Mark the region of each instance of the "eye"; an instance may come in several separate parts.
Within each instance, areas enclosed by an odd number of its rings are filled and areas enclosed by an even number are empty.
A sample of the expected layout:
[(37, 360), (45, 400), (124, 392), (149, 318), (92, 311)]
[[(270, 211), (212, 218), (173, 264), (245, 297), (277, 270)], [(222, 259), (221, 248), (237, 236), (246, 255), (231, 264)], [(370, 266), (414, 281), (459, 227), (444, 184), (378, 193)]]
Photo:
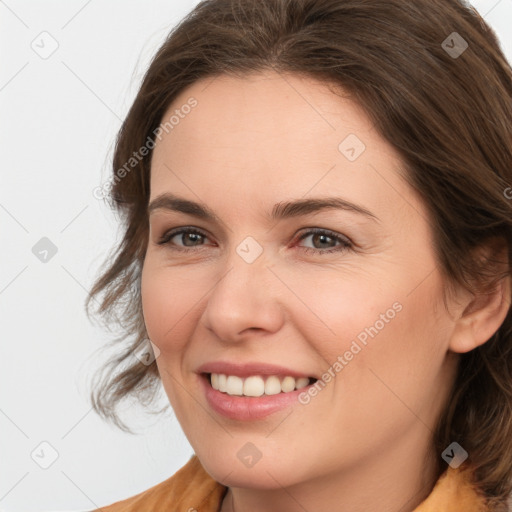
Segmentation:
[[(198, 242), (207, 237), (205, 234), (195, 228), (179, 228), (170, 231), (164, 234), (158, 242), (159, 245), (163, 245), (167, 244), (171, 245), (173, 250), (186, 251), (191, 250), (186, 247), (196, 247), (202, 245), (198, 243)], [(171, 242), (173, 238), (177, 238), (177, 240), (181, 240), (183, 242), (188, 241), (192, 242), (190, 246), (185, 245), (184, 248)]]
[[(301, 247), (306, 253), (321, 254), (339, 252), (352, 248), (353, 244), (347, 238), (328, 230), (317, 228), (311, 228), (299, 237), (299, 242), (312, 236), (312, 243), (321, 245), (326, 244), (330, 247), (322, 247), (318, 248), (312, 247)], [(158, 242), (159, 245), (170, 245), (172, 250), (183, 251), (191, 251), (195, 247), (199, 247), (204, 246), (203, 241), (208, 238), (206, 234), (196, 228), (186, 227), (181, 228), (177, 228), (165, 233)], [(183, 245), (179, 245), (172, 241), (175, 238), (182, 241)], [(332, 242), (339, 244), (332, 247)], [(191, 244), (187, 245), (188, 241)]]
[(339, 242), (340, 245), (332, 247), (332, 245), (328, 248), (319, 248), (303, 247), (303, 249), (306, 253), (321, 254), (339, 252), (350, 249), (354, 246), (352, 244), (348, 239), (328, 230), (317, 228), (313, 229), (310, 229), (299, 237), (299, 242), (311, 236), (313, 244), (320, 244), (320, 246), (325, 243), (329, 244), (332, 242)]

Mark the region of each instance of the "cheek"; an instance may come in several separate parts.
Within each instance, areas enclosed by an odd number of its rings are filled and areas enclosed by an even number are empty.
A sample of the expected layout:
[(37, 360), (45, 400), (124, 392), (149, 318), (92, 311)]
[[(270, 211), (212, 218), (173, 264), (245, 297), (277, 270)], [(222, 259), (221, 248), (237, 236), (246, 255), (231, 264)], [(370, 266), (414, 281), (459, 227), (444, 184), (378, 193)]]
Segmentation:
[[(344, 371), (346, 388), (342, 390), (349, 396), (357, 396), (357, 405), (361, 411), (371, 411), (384, 421), (391, 422), (393, 417), (405, 422), (416, 419), (412, 411), (428, 418), (433, 401), (441, 399), (444, 387), (443, 363), (446, 353), (446, 340), (445, 329), (439, 325), (432, 300), (436, 297), (436, 290), (425, 284), (422, 289), (410, 295), (403, 293), (397, 296), (400, 308), (389, 322), (382, 324), (369, 319), (372, 327), (366, 326), (363, 332), (368, 334), (366, 345), (358, 344), (363, 348)], [(372, 420), (369, 413), (367, 420)]]
[(434, 275), (411, 293), (422, 276), (408, 275), (403, 268), (389, 279), (389, 270), (379, 279), (375, 274), (371, 276), (360, 273), (352, 278), (348, 272), (337, 271), (311, 273), (299, 279), (295, 276), (293, 289), (304, 305), (298, 304), (294, 317), (299, 324), (301, 332), (322, 356), (326, 364), (333, 365), (339, 356), (343, 357), (343, 368), (338, 367), (338, 374), (343, 372), (345, 383), (359, 395), (371, 383), (382, 386), (371, 369), (401, 390), (414, 382), (423, 385), (436, 377), (443, 360), (446, 328), (441, 325), (439, 307), (441, 284)]
[(290, 296), (289, 305), (294, 304), (295, 319), (300, 323), (301, 329), (309, 339), (320, 347), (328, 348), (329, 355), (335, 358), (350, 349), (352, 341), (357, 340), (363, 348), (373, 333), (385, 330), (401, 312), (400, 294), (396, 287), (378, 288), (376, 276), (357, 271), (351, 271), (346, 268), (333, 268), (310, 272), (306, 274), (287, 275), (287, 282), (293, 283), (293, 290), (299, 301)]
[(204, 293), (204, 288), (184, 272), (181, 278), (178, 272), (171, 269), (160, 268), (149, 263), (143, 267), (141, 278), (141, 295), (144, 320), (149, 337), (162, 353), (178, 351), (182, 349), (190, 335), (189, 331), (194, 319), (194, 306), (201, 295), (200, 292)]

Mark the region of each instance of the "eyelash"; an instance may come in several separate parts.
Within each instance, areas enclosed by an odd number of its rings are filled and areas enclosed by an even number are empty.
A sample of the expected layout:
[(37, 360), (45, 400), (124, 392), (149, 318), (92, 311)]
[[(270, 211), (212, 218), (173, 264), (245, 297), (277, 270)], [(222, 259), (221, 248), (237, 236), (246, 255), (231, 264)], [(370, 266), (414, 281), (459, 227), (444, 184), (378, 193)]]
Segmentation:
[[(347, 238), (342, 237), (331, 231), (318, 228), (313, 228), (301, 235), (298, 241), (301, 241), (312, 234), (323, 235), (338, 241), (343, 245), (332, 248), (323, 250), (309, 247), (301, 247), (308, 254), (326, 254), (345, 251), (350, 249), (354, 246)], [(195, 247), (185, 248), (170, 244), (170, 240), (177, 235), (184, 234), (198, 234), (208, 239), (208, 236), (195, 228), (178, 228), (165, 233), (158, 242), (158, 245), (169, 245), (172, 250), (187, 252), (193, 251)]]

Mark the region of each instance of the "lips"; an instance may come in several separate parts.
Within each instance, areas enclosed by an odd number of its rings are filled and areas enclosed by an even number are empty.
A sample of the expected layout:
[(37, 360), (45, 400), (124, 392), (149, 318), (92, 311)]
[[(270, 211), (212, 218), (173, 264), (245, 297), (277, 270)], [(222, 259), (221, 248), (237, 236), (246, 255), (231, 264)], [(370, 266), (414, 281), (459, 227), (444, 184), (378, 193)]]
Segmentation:
[[(301, 403), (299, 399), (300, 394), (307, 391), (313, 384), (301, 389), (269, 396), (263, 395), (258, 397), (240, 396), (233, 396), (215, 389), (211, 386), (208, 373), (200, 373), (198, 378), (200, 386), (208, 404), (211, 410), (224, 417), (231, 420), (242, 421), (256, 421), (283, 410)], [(298, 405), (300, 408), (304, 405)]]
[(200, 374), (209, 374), (213, 373), (238, 376), (242, 378), (257, 375), (265, 376), (274, 375), (280, 377), (290, 376), (297, 379), (303, 377), (308, 378), (319, 379), (314, 375), (305, 372), (282, 366), (258, 362), (236, 363), (221, 361), (216, 361), (203, 364), (195, 371)]

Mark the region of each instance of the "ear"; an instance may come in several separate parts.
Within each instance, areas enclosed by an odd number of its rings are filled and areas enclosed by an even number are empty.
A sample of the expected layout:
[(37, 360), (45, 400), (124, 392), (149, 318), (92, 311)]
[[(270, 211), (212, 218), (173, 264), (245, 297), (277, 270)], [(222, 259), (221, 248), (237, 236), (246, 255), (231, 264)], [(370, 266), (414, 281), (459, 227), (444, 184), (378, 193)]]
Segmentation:
[[(505, 319), (511, 307), (511, 290), (512, 286), (510, 274), (498, 282), (495, 288), (489, 293), (470, 294), (466, 289), (463, 293), (462, 312), (458, 317), (455, 322), (449, 345), (449, 349), (454, 352), (461, 353), (468, 352), (485, 343), (497, 332)], [(508, 254), (508, 246), (506, 245), (499, 252), (499, 267), (495, 270), (500, 271), (509, 269)], [(485, 260), (489, 258), (489, 254), (493, 252), (491, 247), (487, 246), (480, 250)], [(493, 260), (493, 264), (498, 260)]]

